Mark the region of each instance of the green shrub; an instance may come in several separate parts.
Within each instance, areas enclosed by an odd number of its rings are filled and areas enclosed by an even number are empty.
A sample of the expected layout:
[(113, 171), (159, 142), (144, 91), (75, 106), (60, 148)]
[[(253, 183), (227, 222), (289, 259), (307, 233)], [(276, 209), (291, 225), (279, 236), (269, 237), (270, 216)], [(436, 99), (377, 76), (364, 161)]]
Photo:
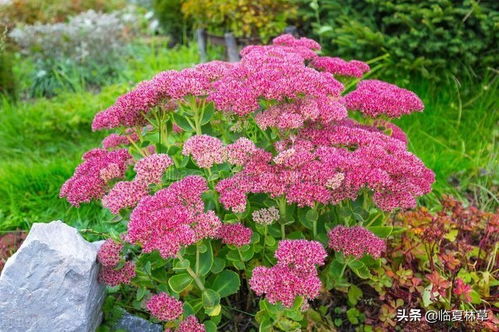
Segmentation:
[(238, 37), (258, 37), (265, 41), (272, 37), (282, 33), (287, 25), (287, 21), (295, 17), (297, 8), (292, 2), (285, 0), (264, 0), (260, 1), (242, 0), (185, 0), (182, 5), (182, 11), (186, 18), (194, 20), (194, 26), (205, 28), (210, 32), (219, 34), (224, 32), (231, 31)]
[(322, 37), (326, 52), (339, 56), (352, 57), (366, 60), (388, 53), (390, 57), (390, 70), (399, 73), (400, 69), (411, 72), (419, 72), (428, 77), (433, 74), (434, 79), (438, 79), (442, 70), (447, 70), (453, 74), (472, 74), (480, 71), (486, 67), (497, 65), (497, 47), (499, 27), (499, 2), (491, 0), (482, 1), (468, 0), (453, 1), (449, 0), (401, 0), (397, 1), (383, 0), (341, 0), (337, 1), (301, 1), (303, 13), (307, 19), (315, 18), (312, 31)]
[(181, 42), (185, 42), (190, 34), (192, 27), (191, 23), (183, 17), (181, 10), (181, 0), (153, 0), (153, 8), (156, 18), (158, 19), (165, 34), (169, 35), (174, 43)]

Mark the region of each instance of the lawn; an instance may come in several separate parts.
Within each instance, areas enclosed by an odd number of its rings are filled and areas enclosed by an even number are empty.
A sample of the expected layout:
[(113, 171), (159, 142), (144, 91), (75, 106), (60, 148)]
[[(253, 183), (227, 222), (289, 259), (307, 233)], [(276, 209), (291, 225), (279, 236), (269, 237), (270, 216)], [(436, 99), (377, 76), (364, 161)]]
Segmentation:
[[(110, 213), (91, 204), (79, 209), (72, 208), (66, 201), (58, 197), (60, 187), (72, 174), (75, 168), (81, 161), (82, 153), (99, 145), (106, 133), (100, 132), (92, 133), (90, 125), (95, 113), (110, 106), (116, 98), (140, 81), (146, 79), (163, 70), (178, 69), (192, 65), (198, 61), (197, 53), (195, 47), (182, 47), (168, 50), (164, 44), (157, 45), (144, 42), (135, 46), (135, 50), (120, 81), (103, 88), (98, 92), (81, 91), (67, 92), (50, 99), (42, 98), (24, 100), (15, 103), (5, 98), (0, 101), (0, 153), (2, 157), (0, 161), (0, 231), (19, 228), (28, 230), (33, 222), (46, 222), (59, 219), (81, 228), (98, 226), (99, 221), (111, 217)], [(18, 66), (23, 67), (22, 61)]]

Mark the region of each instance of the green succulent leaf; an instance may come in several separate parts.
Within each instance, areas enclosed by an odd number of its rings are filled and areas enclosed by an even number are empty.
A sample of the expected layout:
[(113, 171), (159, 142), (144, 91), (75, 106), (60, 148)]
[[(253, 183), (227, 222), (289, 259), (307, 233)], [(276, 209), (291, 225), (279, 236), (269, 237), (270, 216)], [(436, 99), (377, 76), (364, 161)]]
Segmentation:
[(207, 288), (203, 291), (202, 296), (202, 303), (204, 308), (207, 309), (212, 309), (219, 305), (220, 301), (220, 296), (215, 290)]
[(216, 291), (221, 297), (225, 297), (237, 293), (240, 286), (240, 280), (239, 276), (235, 271), (225, 270), (216, 276), (212, 285), (212, 289)]
[(168, 285), (172, 288), (171, 289), (177, 293), (181, 292), (190, 285), (193, 281), (192, 277), (188, 274), (186, 273), (183, 273), (172, 276), (168, 281)]
[(206, 243), (206, 251), (201, 254), (200, 253), (198, 264), (198, 273), (204, 276), (205, 275), (210, 271), (213, 265), (214, 261), (213, 252), (211, 244), (208, 240)]

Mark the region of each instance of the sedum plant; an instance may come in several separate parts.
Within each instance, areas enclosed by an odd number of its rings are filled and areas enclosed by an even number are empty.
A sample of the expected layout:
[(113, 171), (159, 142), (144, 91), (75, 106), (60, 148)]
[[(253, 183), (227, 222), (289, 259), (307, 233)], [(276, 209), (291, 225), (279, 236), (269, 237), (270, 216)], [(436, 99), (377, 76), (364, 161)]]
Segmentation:
[(100, 250), (101, 281), (114, 288), (110, 304), (132, 310), (177, 331), (214, 331), (235, 321), (236, 311), (256, 310), (255, 323), (262, 330), (295, 330), (319, 323), (317, 304), (331, 289), (350, 285), (344, 275), (350, 270), (363, 279), (372, 266), (379, 266), (379, 259), (386, 247), (385, 239), (394, 229), (384, 224), (392, 210), (416, 207), (416, 197), (430, 192), (435, 174), (407, 149), (407, 138), (401, 129), (390, 123), (388, 119), (423, 110), (423, 103), (414, 93), (382, 81), (360, 79), (370, 68), (365, 62), (318, 56), (320, 45), (312, 40), (283, 34), (267, 46), (248, 46), (241, 51), (242, 59), (238, 64), (216, 61), (177, 71), (164, 71), (118, 98), (115, 104), (97, 114), (92, 124), (93, 130), (113, 130), (100, 147), (85, 153), (73, 176), (63, 185), (60, 195), (76, 206), (97, 199), (113, 213), (118, 224)]

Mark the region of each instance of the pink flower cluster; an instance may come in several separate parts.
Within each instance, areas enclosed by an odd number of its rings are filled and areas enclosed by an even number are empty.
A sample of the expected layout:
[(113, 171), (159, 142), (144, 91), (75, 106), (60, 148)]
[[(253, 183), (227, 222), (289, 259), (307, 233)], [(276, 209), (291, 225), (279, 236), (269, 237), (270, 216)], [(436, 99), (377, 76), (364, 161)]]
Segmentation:
[(303, 37), (298, 39), (293, 36), (294, 35), (288, 34), (284, 34), (274, 39), (273, 42), (274, 45), (279, 45), (291, 47), (295, 47), (297, 48), (302, 47), (313, 50), (318, 51), (322, 50), (320, 44), (313, 40), (308, 38)]
[[(320, 49), (320, 44), (310, 39), (304, 38), (296, 39), (289, 34), (275, 38), (271, 46), (248, 46), (241, 52), (242, 58), (241, 62), (233, 64), (216, 61), (180, 71), (168, 71), (160, 73), (151, 80), (142, 82), (134, 89), (118, 99), (114, 105), (96, 115), (92, 124), (93, 130), (109, 129), (121, 126), (127, 127), (145, 125), (145, 118), (151, 110), (156, 109), (166, 112), (174, 110), (188, 96), (204, 97), (213, 102), (218, 110), (244, 115), (260, 109), (259, 100), (264, 99), (282, 102), (288, 99), (291, 103), (281, 111), (293, 115), (294, 120), (286, 123), (286, 116), (278, 116), (279, 108), (274, 108), (267, 117), (280, 119), (278, 123), (280, 128), (289, 128), (299, 123), (299, 117), (304, 121), (313, 117), (326, 121), (338, 120), (346, 117), (346, 110), (339, 101), (344, 86), (328, 72), (319, 72), (305, 62), (317, 58), (315, 51)], [(300, 111), (302, 95), (308, 96), (307, 100), (308, 108), (304, 113)], [(349, 67), (362, 68), (357, 62), (349, 62)]]
[(363, 74), (369, 71), (370, 69), (369, 65), (361, 61), (353, 60), (348, 62), (338, 57), (328, 57), (318, 57), (314, 58), (311, 64), (314, 68), (328, 72), (334, 75), (348, 76), (351, 77), (361, 78)]
[(100, 264), (106, 267), (114, 267), (118, 264), (121, 257), (120, 254), (124, 244), (119, 243), (112, 239), (107, 239), (100, 248), (98, 252), (97, 258)]
[(153, 183), (160, 184), (164, 172), (173, 162), (171, 158), (165, 154), (152, 154), (137, 161), (133, 169), (136, 171), (136, 175), (133, 181), (124, 181), (118, 182), (102, 200), (103, 206), (109, 209), (112, 213), (117, 214), (122, 209), (135, 207), (142, 198), (148, 195), (148, 185)]
[(329, 241), (329, 247), (336, 251), (341, 252), (346, 256), (353, 256), (360, 259), (364, 254), (368, 254), (378, 259), (386, 249), (386, 245), (384, 241), (366, 229), (360, 226), (350, 227), (339, 225), (329, 231), (328, 235)]
[(337, 204), (345, 199), (355, 199), (362, 189), (367, 188), (374, 192), (373, 199), (381, 209), (390, 210), (397, 208), (413, 208), (416, 203), (415, 197), (420, 196), (430, 191), (434, 178), (433, 172), (425, 167), (420, 160), (407, 150), (405, 143), (400, 140), (389, 136), (374, 127), (361, 125), (351, 120), (344, 120), (335, 124), (319, 127), (310, 126), (303, 129), (293, 138), (276, 143), (277, 156), (273, 157), (271, 153), (258, 149), (240, 172), (229, 178), (221, 180), (215, 187), (220, 194), (220, 200), (226, 208), (238, 212), (244, 211), (246, 204), (246, 196), (251, 193), (266, 193), (274, 197), (285, 196), (289, 204), (296, 203), (300, 206), (312, 206), (316, 203), (327, 204)]
[(281, 302), (285, 307), (291, 307), (294, 301), (297, 296), (302, 296), (310, 300), (316, 297), (319, 293), (321, 286), (321, 282), (317, 274), (316, 265), (323, 265), (327, 253), (319, 242), (303, 240), (285, 240), (280, 242), (275, 254), (277, 260), (277, 264), (270, 268), (260, 266), (255, 268), (252, 273), (252, 277), (249, 282), (251, 288), (258, 295), (266, 294), (266, 299), (271, 303)]
[(109, 149), (122, 145), (128, 145), (139, 140), (138, 136), (135, 132), (129, 135), (120, 135), (112, 133), (103, 140), (102, 143), (103, 148), (108, 149)]
[(193, 229), (195, 234), (195, 240), (196, 242), (202, 239), (207, 238), (218, 238), (219, 230), (221, 227), (221, 221), (216, 215), (214, 211), (207, 211), (209, 212), (199, 214), (195, 217), (193, 225)]
[(230, 144), (225, 147), (225, 152), (228, 163), (235, 165), (242, 166), (250, 159), (252, 154), (256, 151), (256, 147), (254, 143), (250, 140), (244, 137), (242, 137), (237, 139), (234, 143)]
[(183, 303), (175, 298), (165, 293), (160, 293), (152, 296), (146, 303), (146, 307), (149, 312), (156, 318), (162, 321), (169, 321), (174, 320), (180, 316), (183, 312)]
[(159, 73), (151, 80), (141, 82), (131, 91), (119, 98), (114, 105), (96, 115), (92, 124), (93, 130), (111, 129), (121, 126), (128, 127), (146, 125), (145, 115), (154, 109), (159, 109), (166, 112), (176, 109), (179, 101), (188, 96), (205, 96), (211, 88), (212, 82), (225, 74), (231, 68), (231, 64), (219, 61), (215, 61), (210, 63), (200, 65), (180, 71), (167, 71)]
[(306, 121), (312, 121), (327, 124), (333, 121), (341, 120), (347, 116), (347, 111), (344, 105), (339, 101), (333, 98), (326, 98), (322, 99), (312, 98), (302, 98), (290, 103), (282, 103), (272, 106), (256, 115), (255, 120), (259, 127), (265, 130), (270, 127), (282, 129), (295, 129), (303, 127)]
[(198, 322), (198, 321), (196, 317), (197, 316), (191, 315), (185, 319), (181, 322), (176, 330), (176, 332), (205, 332), (206, 330), (204, 325)]
[(250, 244), (252, 235), (253, 233), (251, 229), (239, 223), (234, 224), (223, 224), (218, 230), (218, 236), (222, 241), (223, 243), (236, 246), (241, 247), (245, 245)]
[[(213, 101), (217, 109), (241, 115), (245, 115), (260, 109), (259, 100), (269, 100), (281, 102), (288, 100), (295, 101), (305, 95), (316, 103), (317, 113), (326, 113), (331, 111), (332, 107), (330, 103), (339, 99), (344, 86), (329, 73), (318, 71), (306, 65), (305, 61), (317, 56), (311, 47), (315, 49), (321, 48), (314, 41), (302, 39), (296, 40), (291, 35), (278, 37), (274, 41), (274, 45), (266, 46), (249, 46), (241, 51), (242, 60), (238, 63), (225, 75), (213, 84), (213, 90), (208, 96), (208, 101)], [(325, 118), (345, 117), (346, 114), (337, 113), (333, 116), (324, 115)]]
[(97, 257), (102, 266), (99, 275), (99, 282), (100, 282), (113, 287), (123, 283), (128, 284), (135, 276), (135, 264), (128, 260), (122, 267), (118, 267), (121, 257), (121, 251), (123, 248), (123, 244), (117, 242), (112, 239), (107, 239), (102, 245), (99, 250)]
[(183, 147), (183, 154), (192, 157), (199, 167), (204, 168), (210, 168), (214, 165), (223, 163), (227, 161), (231, 164), (242, 166), (250, 159), (252, 154), (256, 151), (256, 146), (252, 141), (244, 137), (237, 139), (234, 143), (224, 146), (222, 141), (218, 138), (207, 135), (193, 135), (185, 143)]
[(423, 103), (417, 95), (410, 91), (389, 83), (377, 80), (363, 80), (358, 84), (356, 89), (344, 97), (346, 107), (350, 110), (359, 110), (364, 114), (371, 117), (376, 117), (380, 115), (385, 115), (394, 118), (398, 118), (405, 114), (409, 114), (416, 111), (422, 111), (424, 107)]
[(99, 278), (99, 282), (108, 285), (112, 287), (117, 286), (121, 284), (129, 284), (136, 274), (135, 268), (135, 264), (131, 261), (127, 261), (124, 266), (120, 268), (103, 266), (100, 271)]
[(172, 165), (173, 163), (172, 159), (166, 154), (152, 154), (146, 157), (145, 157), (140, 160), (135, 164), (134, 169), (136, 173), (135, 181), (142, 184), (147, 185), (155, 183), (159, 184), (166, 169)]
[(85, 154), (83, 157), (84, 162), (77, 167), (72, 177), (65, 182), (60, 191), (60, 198), (66, 198), (73, 206), (79, 206), (80, 203), (89, 202), (93, 199), (100, 199), (105, 193), (106, 189), (106, 185), (110, 180), (123, 177), (126, 169), (132, 157), (126, 149), (110, 151), (102, 149), (93, 149)]
[(175, 182), (168, 187), (157, 192), (152, 196), (147, 196), (143, 198), (132, 212), (128, 226), (127, 242), (140, 244), (146, 253), (157, 249), (163, 258), (175, 257), (181, 247), (194, 243), (203, 237), (212, 237), (216, 234), (221, 224), (220, 220), (211, 212), (204, 212), (204, 203), (201, 194), (208, 189), (206, 181), (202, 176), (188, 176), (179, 181)]
[(222, 164), (225, 160), (225, 152), (223, 142), (217, 138), (207, 135), (194, 135), (187, 140), (184, 144), (182, 153), (187, 156), (191, 156), (195, 161), (199, 167), (204, 168), (211, 168), (215, 164)]
[(264, 208), (257, 210), (255, 210), (252, 214), (253, 221), (259, 224), (264, 225), (269, 225), (273, 223), (275, 221), (279, 220), (280, 216), (279, 210), (275, 207), (271, 207), (269, 208)]
[(322, 245), (318, 241), (296, 240), (282, 240), (274, 254), (279, 264), (289, 266), (299, 271), (308, 273), (315, 272), (315, 265), (323, 266), (327, 255), (327, 254)]
[(102, 203), (104, 207), (109, 209), (113, 214), (119, 214), (120, 210), (127, 208), (131, 208), (135, 207), (140, 200), (148, 194), (147, 186), (140, 182), (134, 181), (121, 181), (116, 184), (110, 191), (109, 193), (102, 198)]

